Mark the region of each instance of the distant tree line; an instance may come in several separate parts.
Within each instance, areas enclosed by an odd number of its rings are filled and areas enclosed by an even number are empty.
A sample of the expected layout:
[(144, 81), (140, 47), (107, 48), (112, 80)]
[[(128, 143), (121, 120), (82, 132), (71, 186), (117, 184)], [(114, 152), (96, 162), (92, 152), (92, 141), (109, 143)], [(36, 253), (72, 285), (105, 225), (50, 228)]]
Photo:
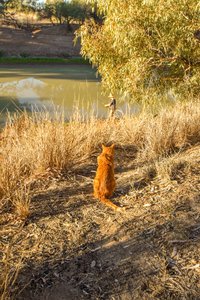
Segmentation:
[(39, 19), (49, 19), (53, 25), (58, 24), (66, 24), (68, 29), (71, 30), (71, 22), (75, 22), (81, 24), (87, 19), (92, 17), (98, 22), (100, 18), (97, 14), (97, 9), (96, 11), (95, 6), (91, 6), (91, 4), (87, 4), (87, 1), (83, 0), (73, 0), (69, 1), (61, 0), (46, 0), (45, 3), (42, 3), (37, 0), (0, 0), (0, 15), (2, 20), (6, 23), (11, 24), (19, 28), (29, 29), (30, 24), (23, 24), (17, 19), (17, 14), (22, 12), (27, 14), (32, 13), (36, 13)]
[(13, 25), (18, 28), (27, 29), (29, 29), (29, 24), (24, 24), (19, 21), (16, 15), (20, 12), (27, 12), (25, 13), (35, 12), (37, 11), (39, 7), (38, 8), (37, 0), (0, 0), (0, 20), (9, 25)]
[(43, 17), (50, 19), (51, 23), (53, 24), (57, 23), (62, 24), (67, 24), (68, 30), (72, 29), (71, 28), (70, 24), (73, 20), (80, 23), (84, 23), (85, 19), (91, 17), (94, 12), (92, 12), (91, 6), (85, 3), (85, 1), (75, 0), (68, 1), (58, 0), (53, 1), (51, 0), (47, 0), (41, 12)]

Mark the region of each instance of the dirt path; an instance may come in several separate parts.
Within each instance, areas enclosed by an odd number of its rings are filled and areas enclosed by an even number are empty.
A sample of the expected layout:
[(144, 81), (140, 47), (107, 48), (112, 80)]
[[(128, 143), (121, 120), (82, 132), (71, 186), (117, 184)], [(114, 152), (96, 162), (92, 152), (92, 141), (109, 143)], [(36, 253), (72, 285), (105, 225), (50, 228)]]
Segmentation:
[(192, 149), (192, 162), (188, 168), (191, 149), (181, 154), (178, 159), (186, 164), (177, 164), (177, 168), (173, 171), (169, 180), (163, 179), (153, 166), (134, 165), (134, 151), (123, 151), (117, 148), (116, 171), (117, 187), (113, 201), (119, 205), (126, 206), (127, 210), (123, 214), (114, 212), (92, 197), (92, 181), (96, 167), (96, 156), (63, 178), (51, 179), (44, 178), (44, 182), (50, 180), (51, 184), (45, 187), (33, 196), (31, 207), (32, 215), (24, 225), (16, 220), (4, 224), (4, 231), (13, 244), (12, 254), (16, 262), (23, 263), (15, 285), (12, 292), (17, 300), (37, 299), (42, 300), (111, 299), (121, 300), (138, 299), (199, 299), (200, 277), (199, 268), (200, 246), (200, 166), (199, 146)]

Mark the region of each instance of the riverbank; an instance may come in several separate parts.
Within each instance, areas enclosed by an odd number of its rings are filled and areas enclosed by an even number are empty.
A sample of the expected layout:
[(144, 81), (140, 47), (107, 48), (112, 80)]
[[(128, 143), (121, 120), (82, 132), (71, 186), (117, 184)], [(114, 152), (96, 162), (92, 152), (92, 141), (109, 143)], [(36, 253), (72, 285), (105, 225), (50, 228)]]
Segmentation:
[[(1, 270), (2, 300), (14, 295), (16, 299), (97, 299), (132, 299), (133, 294), (136, 299), (199, 299), (199, 271), (200, 241), (199, 237), (200, 143), (200, 111), (199, 101), (185, 104), (178, 103), (174, 106), (162, 109), (156, 116), (148, 112), (113, 120), (98, 120), (93, 116), (86, 120), (77, 112), (68, 124), (63, 122), (62, 115), (34, 114), (30, 116), (23, 114), (7, 125), (1, 134), (0, 145), (0, 181), (1, 213), (0, 218), (2, 242), (1, 247)], [(117, 185), (113, 202), (127, 209), (123, 214), (114, 212), (92, 197), (92, 184), (96, 169), (96, 159), (101, 151), (101, 143), (116, 143), (115, 160), (115, 170)]]
[(57, 25), (53, 26), (50, 24), (48, 25), (41, 25), (39, 30), (32, 31), (32, 32), (5, 26), (0, 26), (0, 56), (11, 57), (53, 57), (66, 58), (76, 56), (80, 56), (80, 44), (79, 40), (75, 45), (74, 42), (74, 31), (78, 28), (75, 25), (72, 32), (68, 32), (66, 25)]
[(38, 65), (36, 64), (54, 65), (58, 64), (59, 65), (73, 64), (78, 65), (89, 65), (89, 64), (88, 60), (83, 59), (85, 58), (79, 57), (62, 58), (54, 57), (0, 57), (0, 65), (4, 65), (2, 66), (9, 65), (24, 65), (30, 64)]

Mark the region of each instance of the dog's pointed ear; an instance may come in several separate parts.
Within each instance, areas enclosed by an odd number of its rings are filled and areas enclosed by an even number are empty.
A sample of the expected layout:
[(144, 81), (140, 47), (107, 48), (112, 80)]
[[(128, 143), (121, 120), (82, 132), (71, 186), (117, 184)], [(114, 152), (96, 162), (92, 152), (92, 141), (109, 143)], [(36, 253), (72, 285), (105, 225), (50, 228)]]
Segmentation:
[(106, 146), (103, 144), (102, 145), (102, 149), (104, 150)]
[(111, 146), (111, 147), (113, 150), (115, 146), (114, 142)]

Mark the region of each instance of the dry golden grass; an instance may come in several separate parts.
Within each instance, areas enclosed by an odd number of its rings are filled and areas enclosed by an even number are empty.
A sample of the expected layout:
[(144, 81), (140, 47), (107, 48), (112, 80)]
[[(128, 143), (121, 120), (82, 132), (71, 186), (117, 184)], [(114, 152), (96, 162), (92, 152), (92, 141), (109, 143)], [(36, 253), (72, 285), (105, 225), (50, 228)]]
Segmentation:
[[(39, 182), (48, 182), (49, 178), (54, 178), (60, 174), (77, 173), (77, 169), (83, 164), (91, 160), (97, 154), (97, 150), (101, 143), (107, 143), (114, 142), (118, 148), (119, 160), (118, 165), (123, 162), (124, 153), (130, 156), (129, 162), (134, 168), (134, 181), (140, 184), (151, 182), (152, 178), (156, 177), (155, 188), (160, 187), (157, 193), (161, 195), (162, 187), (165, 194), (173, 188), (173, 182), (178, 182), (186, 178), (185, 192), (189, 194), (187, 188), (191, 190), (192, 183), (190, 177), (194, 179), (196, 175), (194, 171), (195, 165), (199, 163), (199, 151), (195, 151), (196, 146), (199, 150), (200, 137), (200, 106), (198, 101), (191, 103), (179, 103), (172, 107), (162, 109), (156, 116), (150, 113), (143, 112), (136, 116), (125, 116), (121, 119), (109, 120), (98, 120), (92, 116), (85, 119), (78, 114), (74, 115), (69, 123), (65, 123), (62, 114), (49, 115), (49, 114), (34, 114), (30, 116), (25, 113), (13, 118), (9, 117), (6, 126), (1, 133), (0, 144), (0, 207), (3, 212), (16, 215), (21, 225), (25, 224), (27, 218), (32, 214), (31, 207), (31, 201)], [(13, 233), (8, 234), (12, 237), (10, 245), (1, 262), (4, 267), (1, 278), (2, 294), (2, 300), (6, 299), (14, 283), (23, 264), (22, 257), (27, 255), (21, 250), (17, 250), (18, 260), (11, 248), (17, 234), (13, 228)], [(175, 278), (168, 278), (165, 284), (170, 290), (179, 290), (180, 294), (187, 299), (184, 288), (177, 283)], [(170, 198), (163, 196), (162, 205), (158, 202), (158, 214), (166, 215), (166, 221), (169, 216), (163, 210), (161, 206), (166, 204), (170, 211), (174, 209), (174, 204), (170, 202)], [(140, 190), (134, 191), (134, 185), (131, 200), (143, 198)], [(152, 278), (152, 288), (156, 296), (159, 292), (153, 285), (158, 284), (160, 277)], [(145, 209), (138, 201), (137, 214), (145, 213)], [(175, 185), (177, 199), (181, 198), (182, 191)], [(130, 173), (123, 175), (124, 183), (127, 184)], [(147, 191), (145, 186), (143, 193), (147, 192), (151, 196), (152, 190)], [(73, 238), (78, 238), (78, 234), (74, 235), (74, 227), (72, 233)], [(163, 291), (164, 283), (159, 287)], [(180, 283), (182, 284), (186, 278), (185, 276)], [(162, 274), (164, 279), (166, 269)], [(80, 230), (78, 225), (75, 230)], [(135, 215), (130, 215), (131, 219)], [(161, 265), (165, 263), (161, 260)], [(197, 295), (195, 290), (193, 295)], [(123, 190), (123, 181), (121, 185)]]
[(17, 190), (22, 187), (28, 182), (48, 171), (67, 171), (89, 157), (90, 157), (100, 143), (114, 142), (121, 145), (134, 145), (138, 151), (138, 156), (145, 160), (155, 159), (168, 154), (172, 153), (199, 141), (200, 137), (200, 107), (197, 103), (181, 105), (179, 104), (171, 110), (164, 109), (158, 116), (148, 115), (144, 113), (136, 117), (124, 117), (123, 119), (111, 121), (100, 121), (92, 118), (83, 123), (80, 116), (73, 119), (67, 124), (63, 121), (62, 116), (57, 115), (54, 120), (47, 114), (39, 117), (36, 115), (29, 117), (26, 113), (21, 116), (17, 116), (14, 120), (9, 120), (6, 127), (1, 135), (1, 150), (0, 194), (3, 202), (7, 199), (16, 202), (13, 199)]
[(50, 172), (67, 172), (91, 156), (97, 148), (98, 144), (113, 142), (121, 146), (133, 145), (137, 150), (137, 160), (150, 161), (180, 151), (189, 146), (199, 142), (200, 138), (200, 107), (199, 102), (190, 103), (184, 104), (179, 103), (172, 108), (163, 109), (157, 116), (143, 112), (139, 116), (125, 117), (118, 120), (98, 120), (92, 117), (85, 121), (76, 115), (68, 124), (64, 122), (62, 115), (56, 114), (53, 119), (48, 113), (41, 116), (24, 114), (8, 120), (7, 125), (1, 134), (0, 151), (1, 156), (0, 175), (0, 199), (2, 205), (9, 201), (18, 205), (19, 194), (22, 190), (27, 189), (31, 182)]

